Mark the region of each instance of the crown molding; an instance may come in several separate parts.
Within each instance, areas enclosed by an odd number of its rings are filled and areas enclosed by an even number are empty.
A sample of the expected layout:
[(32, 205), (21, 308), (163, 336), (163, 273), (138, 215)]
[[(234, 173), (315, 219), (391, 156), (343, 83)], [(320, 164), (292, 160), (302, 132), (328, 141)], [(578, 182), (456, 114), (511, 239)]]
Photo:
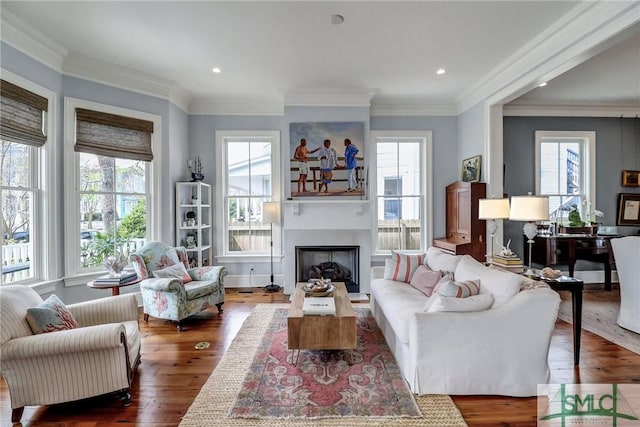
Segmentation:
[(510, 104), (503, 106), (503, 116), (529, 116), (578, 117), (636, 117), (640, 116), (640, 105), (634, 106), (598, 105), (543, 105)]
[(374, 98), (371, 105), (370, 116), (457, 116), (457, 107), (453, 104), (430, 104), (424, 100), (420, 99), (392, 98), (391, 97), (382, 99)]
[(551, 79), (578, 65), (601, 51), (609, 40), (640, 21), (640, 2), (601, 1), (581, 3), (566, 14), (495, 68), (459, 99), (457, 103), (459, 113), (463, 112), (480, 102), (491, 98), (494, 103), (506, 102), (531, 90), (538, 84)]
[(55, 42), (30, 25), (3, 8), (0, 19), (2, 24), (2, 41), (17, 49), (26, 55), (62, 74), (100, 83), (123, 89), (169, 100), (186, 112), (190, 101), (190, 96), (174, 82), (149, 74), (71, 52)]
[(373, 92), (315, 92), (312, 91), (308, 92), (298, 92), (283, 94), (284, 106), (304, 106), (327, 107), (370, 107), (372, 98), (374, 94)]
[(0, 16), (1, 28), (1, 40), (8, 45), (22, 52), (28, 56), (56, 71), (61, 73), (64, 60), (68, 53), (66, 49), (60, 45), (44, 35), (32, 26), (5, 9), (2, 9)]
[(230, 115), (251, 116), (255, 115), (262, 116), (284, 116), (284, 106), (282, 101), (279, 97), (273, 98), (263, 98), (228, 96), (226, 97), (216, 97), (215, 99), (205, 98), (201, 98), (192, 100), (189, 106), (188, 113), (194, 115)]
[(82, 55), (72, 52), (66, 56), (63, 66), (63, 74), (132, 91), (147, 95), (168, 99), (186, 112), (190, 101), (188, 95), (171, 80), (161, 78), (154, 75)]
[(186, 91), (180, 87), (176, 85), (170, 89), (169, 100), (171, 102), (181, 109), (184, 113), (188, 114), (190, 102), (191, 103), (192, 96)]

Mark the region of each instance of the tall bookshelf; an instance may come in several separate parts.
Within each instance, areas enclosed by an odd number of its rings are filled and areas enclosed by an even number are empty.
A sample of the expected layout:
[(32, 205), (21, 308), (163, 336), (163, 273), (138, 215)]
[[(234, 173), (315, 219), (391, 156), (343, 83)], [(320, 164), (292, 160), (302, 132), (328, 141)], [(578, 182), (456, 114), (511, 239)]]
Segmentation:
[(211, 185), (198, 181), (194, 182), (176, 182), (176, 245), (185, 247), (188, 255), (190, 267), (200, 267), (212, 264), (212, 212)]

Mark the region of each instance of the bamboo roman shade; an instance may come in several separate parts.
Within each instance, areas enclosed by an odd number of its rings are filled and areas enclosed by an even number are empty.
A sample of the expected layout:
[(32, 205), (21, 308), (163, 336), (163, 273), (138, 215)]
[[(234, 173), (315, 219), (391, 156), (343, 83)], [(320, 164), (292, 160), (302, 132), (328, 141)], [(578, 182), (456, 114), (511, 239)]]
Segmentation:
[(129, 117), (111, 114), (86, 109), (76, 108), (76, 136), (75, 151), (113, 157), (147, 161), (153, 161), (153, 156), (151, 145), (151, 139), (153, 131), (153, 122)]
[(25, 144), (39, 147), (45, 144), (47, 138), (44, 128), (44, 114), (48, 108), (48, 99), (4, 80), (0, 80), (0, 137), (5, 141)]

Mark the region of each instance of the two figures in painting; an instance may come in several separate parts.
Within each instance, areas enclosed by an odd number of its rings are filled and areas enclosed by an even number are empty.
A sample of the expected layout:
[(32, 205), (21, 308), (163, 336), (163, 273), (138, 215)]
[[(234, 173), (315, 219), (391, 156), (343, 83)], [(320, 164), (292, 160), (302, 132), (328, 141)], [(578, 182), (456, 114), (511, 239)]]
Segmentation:
[[(332, 145), (336, 139), (335, 128), (333, 134), (328, 132), (323, 136), (333, 136), (334, 138), (315, 138), (319, 133), (309, 131), (309, 135), (298, 139), (291, 160), (292, 196), (322, 196), (363, 195), (363, 190), (362, 166), (358, 164), (358, 159), (362, 163), (362, 157), (358, 156), (360, 150), (349, 137), (337, 139), (344, 145), (344, 155), (340, 156)], [(340, 123), (315, 123), (302, 125), (310, 126), (316, 128), (340, 125)], [(308, 140), (318, 140), (315, 144), (310, 144)], [(292, 132), (292, 139), (294, 134), (298, 135), (302, 132)]]

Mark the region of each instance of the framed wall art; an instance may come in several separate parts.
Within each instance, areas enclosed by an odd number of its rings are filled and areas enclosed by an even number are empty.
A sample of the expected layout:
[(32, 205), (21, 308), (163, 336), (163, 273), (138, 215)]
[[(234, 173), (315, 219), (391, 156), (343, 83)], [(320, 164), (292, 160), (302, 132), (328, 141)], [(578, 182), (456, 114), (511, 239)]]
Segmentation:
[(628, 193), (620, 193), (618, 200), (618, 210), (617, 225), (624, 226), (640, 226), (640, 194)]
[(622, 172), (622, 186), (629, 187), (640, 187), (640, 171), (624, 170)]
[(462, 164), (461, 179), (464, 182), (477, 182), (480, 180), (481, 172), (481, 155), (477, 155), (463, 160)]
[(364, 197), (366, 179), (364, 122), (302, 122), (298, 123), (290, 123), (290, 145), (289, 149), (290, 161), (290, 189), (292, 197), (314, 197), (351, 196)]

